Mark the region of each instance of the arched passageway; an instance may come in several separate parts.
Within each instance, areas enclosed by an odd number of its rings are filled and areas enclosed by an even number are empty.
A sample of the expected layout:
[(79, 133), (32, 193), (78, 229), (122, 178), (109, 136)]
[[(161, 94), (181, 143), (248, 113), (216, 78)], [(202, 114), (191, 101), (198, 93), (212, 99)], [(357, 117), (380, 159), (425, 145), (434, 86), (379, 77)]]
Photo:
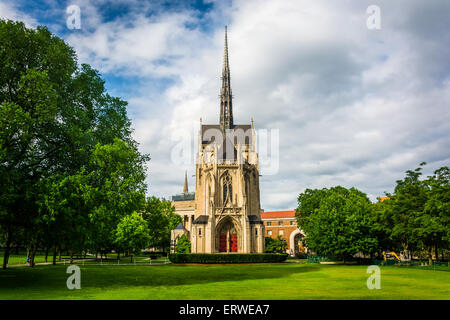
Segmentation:
[(305, 248), (303, 243), (303, 239), (305, 235), (303, 231), (297, 229), (291, 233), (290, 236), (290, 246), (289, 244), (290, 251), (290, 255), (293, 256), (299, 252), (300, 251), (306, 252), (307, 249)]
[(232, 218), (226, 218), (220, 222), (217, 227), (217, 233), (216, 233), (218, 237), (217, 241), (218, 245), (217, 252), (238, 252), (238, 247), (239, 247), (238, 243), (239, 239), (238, 230), (233, 222)]

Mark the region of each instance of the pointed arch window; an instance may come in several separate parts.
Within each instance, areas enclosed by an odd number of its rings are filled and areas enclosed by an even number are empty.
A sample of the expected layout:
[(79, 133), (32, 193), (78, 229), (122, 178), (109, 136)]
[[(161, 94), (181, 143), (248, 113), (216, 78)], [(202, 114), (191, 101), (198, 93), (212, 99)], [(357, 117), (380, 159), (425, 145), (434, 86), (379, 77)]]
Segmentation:
[(223, 179), (223, 203), (226, 204), (228, 200), (229, 201), (231, 202), (232, 200), (232, 182), (231, 178), (229, 174), (226, 174)]

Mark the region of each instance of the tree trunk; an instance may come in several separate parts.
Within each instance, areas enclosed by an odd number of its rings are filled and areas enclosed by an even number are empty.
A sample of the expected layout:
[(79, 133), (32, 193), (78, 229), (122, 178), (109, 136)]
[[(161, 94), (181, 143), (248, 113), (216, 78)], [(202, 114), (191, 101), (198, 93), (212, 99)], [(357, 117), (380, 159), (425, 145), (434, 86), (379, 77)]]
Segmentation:
[(130, 262), (134, 261), (133, 260), (133, 254), (130, 254)]
[(54, 244), (53, 259), (53, 265), (56, 265), (57, 249), (57, 246), (55, 245)]
[(438, 261), (439, 260), (438, 253), (438, 247), (436, 243), (435, 246), (435, 260)]
[(31, 267), (34, 267), (35, 265), (35, 258), (36, 250), (36, 246), (33, 246), (31, 252), (31, 260), (30, 258), (31, 263)]
[(432, 264), (432, 247), (430, 247), (428, 253), (428, 257), (430, 267)]
[(9, 256), (10, 252), (11, 240), (11, 233), (9, 230), (7, 233), (7, 239), (6, 246), (4, 254), (3, 263), (3, 269), (6, 269), (8, 264)]
[(45, 263), (47, 263), (48, 257), (49, 248), (47, 245), (45, 255)]
[(120, 251), (117, 251), (117, 259), (120, 260)]
[(58, 247), (59, 257), (59, 261), (61, 261), (61, 249), (62, 248)]

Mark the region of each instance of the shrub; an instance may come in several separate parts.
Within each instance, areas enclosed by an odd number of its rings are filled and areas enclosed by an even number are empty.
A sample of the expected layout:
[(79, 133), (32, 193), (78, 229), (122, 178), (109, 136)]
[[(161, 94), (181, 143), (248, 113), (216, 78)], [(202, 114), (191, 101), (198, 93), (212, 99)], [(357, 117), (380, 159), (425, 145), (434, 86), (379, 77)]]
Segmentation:
[(268, 253), (284, 253), (286, 252), (287, 244), (285, 240), (280, 236), (279, 236), (275, 239), (274, 239), (270, 237), (265, 237), (265, 252)]
[(281, 262), (285, 261), (288, 255), (286, 254), (274, 254), (270, 253), (260, 254), (184, 254), (176, 253), (169, 255), (169, 260), (173, 263), (192, 263), (211, 264), (234, 263), (262, 263)]
[(338, 261), (340, 260), (334, 257), (323, 256), (315, 255), (307, 255), (308, 263), (312, 263), (329, 262)]
[(297, 258), (300, 259), (307, 259), (308, 257), (308, 255), (306, 253), (302, 252), (298, 252), (296, 255)]
[(178, 253), (182, 254), (183, 253), (185, 254), (190, 253), (191, 243), (186, 236), (187, 235), (182, 235), (178, 240), (175, 248), (175, 252)]
[(146, 255), (147, 255), (152, 259), (156, 259), (167, 256), (167, 253), (162, 251), (152, 251), (148, 252), (144, 252), (141, 254)]

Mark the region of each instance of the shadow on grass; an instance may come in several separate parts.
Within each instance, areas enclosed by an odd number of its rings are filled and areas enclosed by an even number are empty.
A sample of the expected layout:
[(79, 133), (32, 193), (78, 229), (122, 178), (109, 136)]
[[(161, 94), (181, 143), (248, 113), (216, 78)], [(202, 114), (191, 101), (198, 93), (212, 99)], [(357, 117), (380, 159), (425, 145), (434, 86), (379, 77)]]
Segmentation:
[[(278, 264), (200, 265), (125, 266), (114, 266), (110, 265), (98, 266), (80, 266), (82, 288), (97, 288), (106, 289), (116, 287), (149, 286), (153, 287), (162, 286), (177, 286), (218, 282), (271, 279), (288, 277), (293, 274), (319, 271), (320, 267), (316, 265), (306, 265), (282, 263)], [(8, 291), (13, 290), (67, 290), (66, 282), (70, 274), (66, 274), (67, 266), (58, 265), (54, 266), (37, 266), (33, 268), (28, 267), (0, 270), (0, 299), (5, 299)]]

